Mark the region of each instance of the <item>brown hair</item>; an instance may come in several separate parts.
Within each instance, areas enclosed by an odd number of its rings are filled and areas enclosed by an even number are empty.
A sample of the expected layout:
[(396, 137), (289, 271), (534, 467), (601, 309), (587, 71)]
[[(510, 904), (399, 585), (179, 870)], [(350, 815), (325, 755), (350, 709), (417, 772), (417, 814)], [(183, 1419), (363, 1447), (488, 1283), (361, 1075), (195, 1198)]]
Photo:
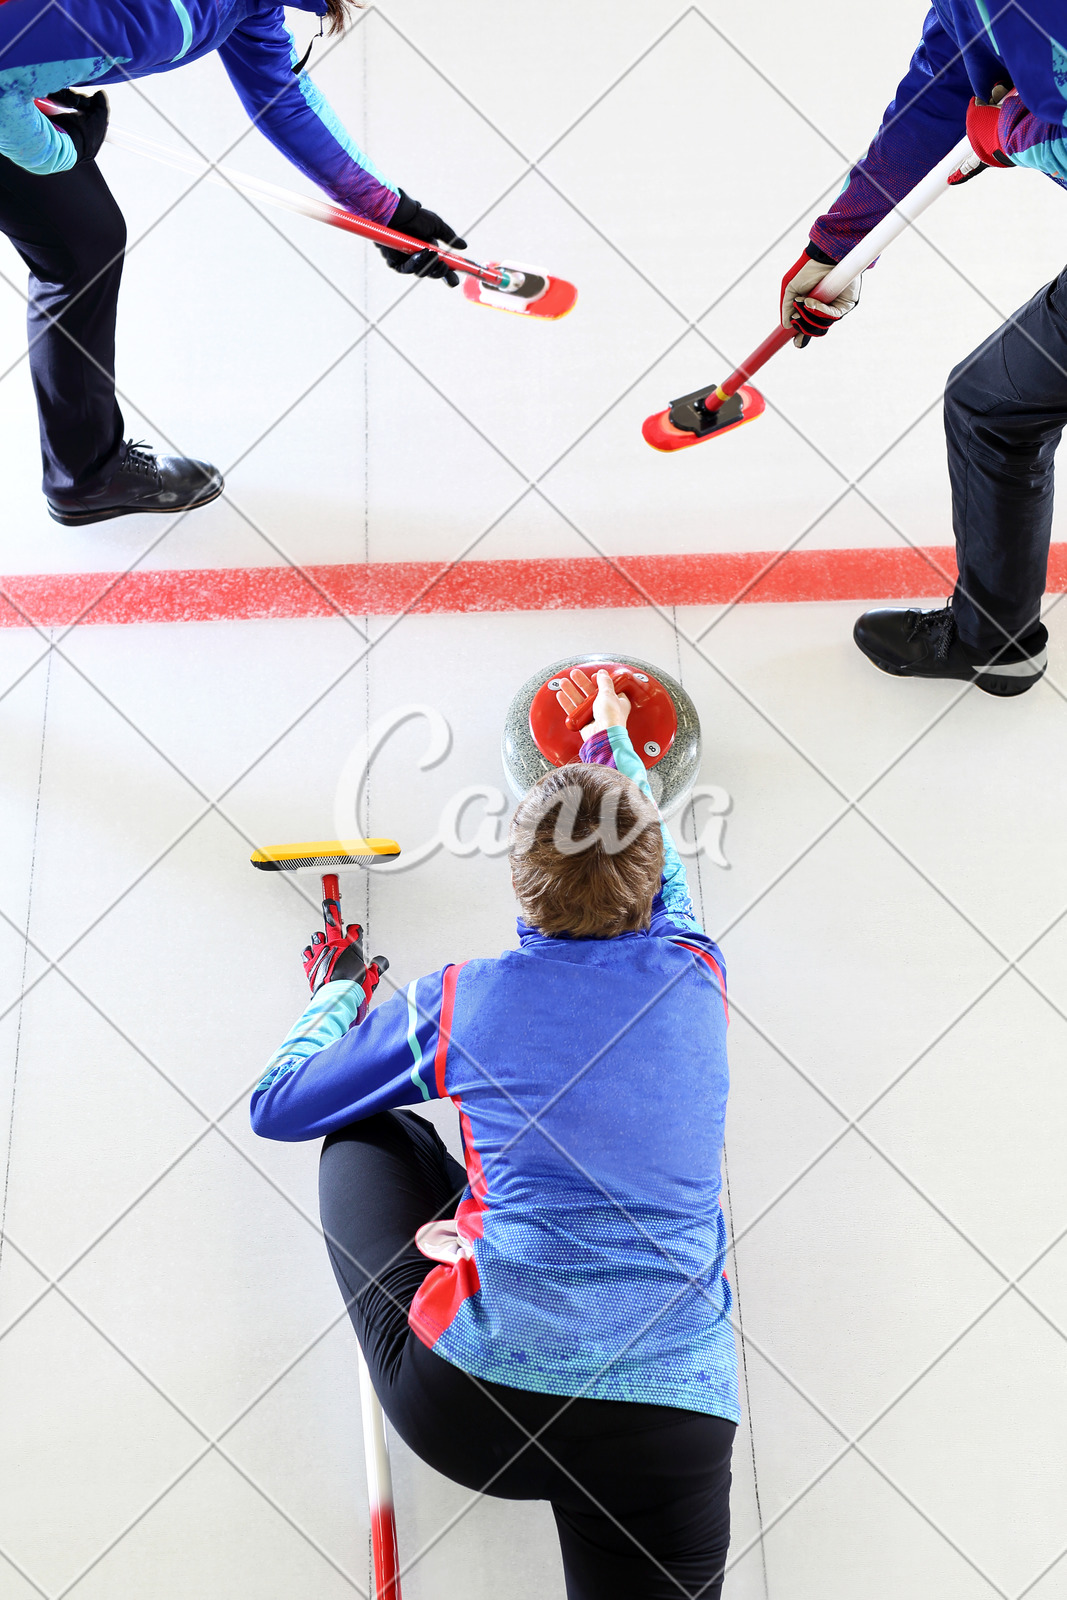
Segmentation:
[(512, 820), (509, 852), (514, 886), (523, 920), (549, 937), (606, 938), (649, 926), (653, 898), (659, 887), (663, 865), (663, 845), (657, 810), (631, 780), (614, 769), (590, 764), (573, 764), (548, 772), (521, 801)]
[(331, 35), (342, 33), (347, 23), (350, 10), (354, 7), (362, 10), (362, 0), (325, 0), (325, 17), (327, 21), (327, 33)]

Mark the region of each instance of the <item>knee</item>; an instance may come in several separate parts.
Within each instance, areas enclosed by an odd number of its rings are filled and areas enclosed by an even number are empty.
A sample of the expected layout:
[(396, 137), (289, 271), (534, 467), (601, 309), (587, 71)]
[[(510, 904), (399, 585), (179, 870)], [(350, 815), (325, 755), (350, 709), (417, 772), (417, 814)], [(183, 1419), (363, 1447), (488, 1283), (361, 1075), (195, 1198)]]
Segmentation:
[(982, 371), (983, 361), (981, 355), (972, 355), (959, 363), (952, 369), (947, 380), (944, 395), (944, 407), (946, 423), (966, 427), (984, 400), (987, 407), (991, 397), (988, 383), (983, 382)]
[(102, 193), (94, 194), (94, 205), (80, 208), (76, 216), (70, 219), (64, 228), (46, 275), (69, 290), (83, 289), (89, 285), (110, 279), (121, 271), (127, 239), (125, 219), (109, 191), (104, 188)]
[(110, 205), (94, 215), (92, 220), (79, 229), (77, 237), (71, 243), (77, 276), (84, 281), (89, 281), (111, 270), (121, 270), (127, 239), (127, 230), (125, 220), (116, 203), (112, 199)]

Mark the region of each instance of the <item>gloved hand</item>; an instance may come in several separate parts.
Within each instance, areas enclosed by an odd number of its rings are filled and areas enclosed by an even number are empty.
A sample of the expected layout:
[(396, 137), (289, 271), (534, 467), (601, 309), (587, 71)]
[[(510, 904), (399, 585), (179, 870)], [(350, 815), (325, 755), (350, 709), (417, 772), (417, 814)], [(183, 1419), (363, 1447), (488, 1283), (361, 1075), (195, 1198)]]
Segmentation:
[(1018, 96), (1017, 91), (998, 84), (994, 87), (991, 100), (986, 102), (973, 97), (967, 110), (966, 131), (974, 153), (973, 157), (967, 158), (949, 178), (947, 183), (954, 186), (969, 180), (991, 166), (1010, 167), (1013, 163), (1000, 146), (1001, 104), (1007, 99)]
[(349, 924), (346, 930), (341, 924), (339, 903), (326, 898), (322, 903), (327, 932), (317, 932), (303, 951), (303, 966), (313, 995), (325, 984), (334, 981), (356, 981), (363, 988), (365, 999), (356, 1020), (362, 1021), (381, 976), (390, 966), (385, 956), (377, 956), (368, 964), (365, 959), (362, 943), (362, 927), (358, 924)]
[(109, 116), (109, 105), (106, 93), (102, 89), (87, 95), (69, 88), (50, 94), (49, 99), (59, 105), (71, 108), (70, 113), (53, 118), (55, 125), (70, 136), (76, 148), (78, 162), (94, 160), (106, 138)]
[[(442, 241), (449, 250), (460, 251), (466, 249), (466, 241), (458, 236), (440, 216), (425, 208), (401, 190), (399, 203), (388, 225), (394, 230), (431, 243)], [(388, 265), (401, 274), (432, 278), (444, 278), (450, 287), (457, 287), (460, 279), (457, 273), (442, 263), (436, 251), (429, 249), (411, 255), (385, 246), (378, 246)]]
[(781, 296), (781, 321), (783, 328), (794, 328), (797, 334), (792, 343), (798, 348), (804, 348), (811, 337), (823, 337), (835, 323), (854, 308), (859, 301), (862, 275), (852, 280), (835, 300), (825, 304), (809, 296), (835, 263), (813, 244), (809, 244), (805, 252), (788, 271), (782, 281)]

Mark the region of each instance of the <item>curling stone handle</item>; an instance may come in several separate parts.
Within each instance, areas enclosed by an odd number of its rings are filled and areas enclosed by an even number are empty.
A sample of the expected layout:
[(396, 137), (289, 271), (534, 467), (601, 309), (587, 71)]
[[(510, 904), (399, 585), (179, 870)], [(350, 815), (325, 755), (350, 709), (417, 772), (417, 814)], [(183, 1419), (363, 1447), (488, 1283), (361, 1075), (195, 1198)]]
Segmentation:
[[(636, 709), (643, 705), (649, 697), (648, 686), (637, 681), (630, 669), (623, 668), (611, 674), (616, 693), (626, 694), (630, 700), (632, 708)], [(565, 719), (567, 728), (578, 733), (590, 719), (593, 707), (599, 690), (595, 687), (584, 699)]]

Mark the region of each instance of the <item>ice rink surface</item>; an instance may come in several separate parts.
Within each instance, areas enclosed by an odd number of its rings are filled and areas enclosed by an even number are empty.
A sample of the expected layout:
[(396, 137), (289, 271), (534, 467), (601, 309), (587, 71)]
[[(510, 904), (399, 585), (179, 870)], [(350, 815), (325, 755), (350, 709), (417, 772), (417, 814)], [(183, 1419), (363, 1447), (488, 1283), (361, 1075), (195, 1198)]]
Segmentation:
[[(744, 1358), (728, 1600), (1067, 1600), (1067, 1025), (1067, 628), (1052, 595), (1048, 678), (1017, 701), (878, 675), (849, 638), (863, 600), (176, 622), (0, 629), (0, 1129), (5, 1235), (0, 1264), (0, 1595), (3, 1599), (338, 1600), (367, 1592), (367, 1517), (353, 1339), (317, 1234), (315, 1148), (258, 1142), (247, 1127), (247, 1091), (305, 998), (298, 952), (316, 922), (316, 885), (252, 873), (251, 845), (327, 836), (356, 819), (351, 778), (372, 727), (414, 707), (374, 759), (358, 822), (423, 858), (393, 877), (347, 876), (345, 900), (400, 984), (453, 958), (498, 952), (513, 936), (507, 865), (491, 841), (502, 720), (512, 693), (542, 662), (601, 649), (645, 656), (682, 680), (703, 718), (705, 782), (730, 796), (692, 883), (730, 970), (733, 1014), (726, 1195)], [(106, 147), (101, 162), (130, 223), (117, 370), (130, 434), (219, 462), (228, 493), (197, 515), (61, 530), (45, 516), (24, 347), (22, 266), (0, 252), (1, 574), (201, 571), (207, 591), (232, 568), (944, 546), (952, 541), (938, 402), (948, 370), (1061, 267), (1067, 199), (1030, 172), (991, 174), (946, 198), (869, 275), (860, 312), (820, 347), (782, 354), (760, 380), (769, 410), (759, 425), (673, 459), (652, 454), (638, 434), (644, 414), (723, 374), (774, 325), (779, 279), (876, 126), (919, 34), (924, 4), (858, 8), (844, 28), (800, 26), (791, 7), (594, 0), (506, 9), (477, 0), (382, 0), (336, 45), (317, 43), (310, 68), (350, 129), (384, 171), (467, 234), (473, 255), (538, 261), (579, 284), (578, 310), (556, 327), (476, 311), (438, 284), (404, 285), (360, 242)], [(407, 1600), (562, 1600), (562, 1579), (548, 1507), (477, 1499), (393, 1446)], [(308, 187), (247, 123), (219, 64), (213, 60), (111, 94), (114, 123), (291, 187)], [(434, 714), (452, 728), (450, 754), (421, 770)], [(456, 833), (455, 796), (476, 788)], [(455, 1146), (451, 1108), (433, 1114)]]

